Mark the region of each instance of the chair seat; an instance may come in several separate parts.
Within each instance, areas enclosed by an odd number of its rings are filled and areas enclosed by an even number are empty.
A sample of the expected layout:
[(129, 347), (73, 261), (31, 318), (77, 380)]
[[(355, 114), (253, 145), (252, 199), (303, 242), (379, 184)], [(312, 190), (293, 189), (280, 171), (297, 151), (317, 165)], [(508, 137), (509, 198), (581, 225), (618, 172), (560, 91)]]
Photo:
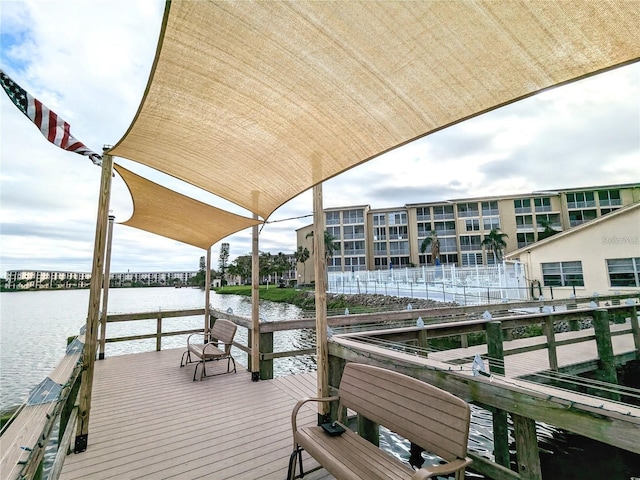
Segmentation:
[(334, 477), (346, 480), (394, 480), (411, 479), (415, 471), (409, 466), (391, 455), (381, 451), (378, 447), (360, 437), (354, 431), (347, 429), (341, 436), (329, 436), (319, 425), (301, 428), (295, 432), (294, 440), (298, 444), (321, 464)]
[[(226, 352), (211, 344), (188, 344), (188, 350), (200, 358), (207, 360), (213, 359), (229, 355)], [(205, 346), (207, 347), (205, 351)]]

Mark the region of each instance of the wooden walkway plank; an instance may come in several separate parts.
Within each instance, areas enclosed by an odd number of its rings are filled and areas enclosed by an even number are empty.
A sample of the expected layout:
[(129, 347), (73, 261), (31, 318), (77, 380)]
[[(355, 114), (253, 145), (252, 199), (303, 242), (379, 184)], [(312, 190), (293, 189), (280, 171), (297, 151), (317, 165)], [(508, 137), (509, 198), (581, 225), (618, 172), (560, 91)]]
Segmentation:
[[(88, 449), (83, 453), (67, 456), (60, 479), (178, 479), (189, 478), (218, 479), (285, 478), (292, 446), (290, 414), (295, 403), (299, 398), (316, 395), (315, 374), (293, 375), (268, 381), (252, 382), (250, 375), (240, 364), (238, 373), (205, 378), (202, 382), (192, 382), (194, 364), (180, 369), (179, 364), (181, 349), (119, 356), (97, 362)], [(318, 418), (312, 404), (299, 413), (302, 423), (314, 423)], [(304, 477), (313, 480), (333, 478), (321, 469)], [(216, 362), (206, 367), (212, 371), (226, 370), (226, 362)], [(304, 466), (309, 469), (317, 464), (310, 458)]]

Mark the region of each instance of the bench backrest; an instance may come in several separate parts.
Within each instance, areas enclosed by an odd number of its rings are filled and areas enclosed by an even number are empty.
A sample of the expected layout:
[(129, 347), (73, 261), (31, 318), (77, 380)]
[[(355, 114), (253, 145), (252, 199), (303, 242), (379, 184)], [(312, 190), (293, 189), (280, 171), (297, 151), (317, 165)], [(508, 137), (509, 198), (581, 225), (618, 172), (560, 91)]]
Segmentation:
[(224, 343), (225, 345), (224, 351), (228, 354), (230, 352), (232, 344), (237, 328), (236, 324), (228, 320), (224, 319), (216, 319), (216, 320), (210, 332), (210, 338)]
[(339, 393), (341, 406), (354, 410), (368, 419), (385, 427), (410, 441), (448, 461), (466, 457), (470, 418), (470, 407), (465, 401), (450, 393), (411, 377), (379, 367), (353, 363), (347, 363), (341, 380)]

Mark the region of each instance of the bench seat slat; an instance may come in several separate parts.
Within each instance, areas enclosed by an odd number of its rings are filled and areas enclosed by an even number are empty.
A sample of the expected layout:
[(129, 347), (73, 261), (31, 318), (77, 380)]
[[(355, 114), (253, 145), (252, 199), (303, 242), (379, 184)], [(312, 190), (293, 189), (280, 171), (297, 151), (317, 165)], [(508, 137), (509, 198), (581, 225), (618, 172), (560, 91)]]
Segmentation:
[(335, 477), (346, 480), (400, 480), (410, 478), (414, 472), (409, 466), (404, 464), (394, 457), (358, 436), (355, 432), (348, 430), (340, 436), (332, 437), (326, 434), (321, 427), (315, 426), (299, 430), (296, 435), (296, 441), (330, 473)]

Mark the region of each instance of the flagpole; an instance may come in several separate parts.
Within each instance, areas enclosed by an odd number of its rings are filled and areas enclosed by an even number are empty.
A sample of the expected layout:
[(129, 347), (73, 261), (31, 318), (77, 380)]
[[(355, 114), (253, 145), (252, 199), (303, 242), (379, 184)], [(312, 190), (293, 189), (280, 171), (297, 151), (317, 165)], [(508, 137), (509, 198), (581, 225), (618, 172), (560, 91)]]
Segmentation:
[(88, 443), (88, 432), (96, 350), (101, 288), (103, 283), (103, 269), (108, 218), (108, 208), (110, 199), (113, 164), (113, 156), (104, 153), (102, 160), (102, 170), (96, 226), (88, 312), (86, 323), (85, 342), (83, 353), (83, 366), (79, 399), (78, 421), (75, 442), (74, 452), (79, 453), (86, 450)]

